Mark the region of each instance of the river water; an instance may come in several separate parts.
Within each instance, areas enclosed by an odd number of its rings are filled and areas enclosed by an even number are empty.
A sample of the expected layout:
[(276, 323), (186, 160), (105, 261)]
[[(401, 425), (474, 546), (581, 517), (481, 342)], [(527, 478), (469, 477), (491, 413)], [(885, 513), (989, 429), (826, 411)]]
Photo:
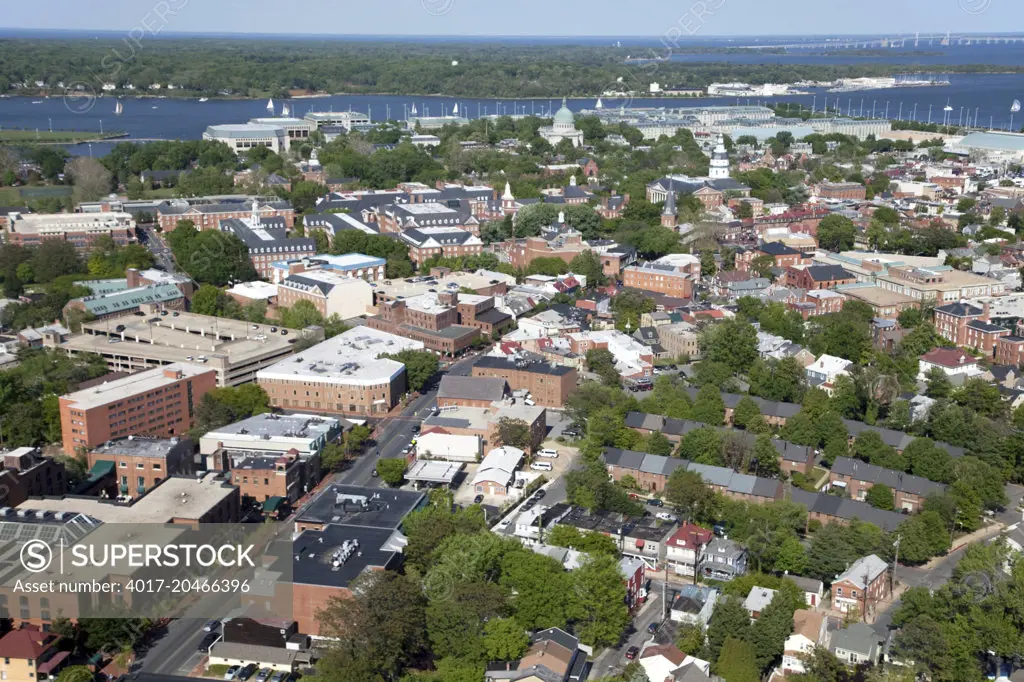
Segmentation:
[[(83, 113), (82, 101), (67, 103), (60, 97), (45, 99), (0, 97), (0, 127), (45, 130), (125, 131), (130, 138), (198, 139), (209, 124), (238, 123), (267, 114), (265, 100), (213, 100), (202, 102), (192, 99), (125, 98), (123, 116), (114, 115), (115, 99), (101, 96)], [(1007, 130), (1011, 121), (1010, 107), (1014, 99), (1024, 100), (1024, 74), (951, 75), (948, 87), (898, 88), (838, 94), (817, 91), (811, 95), (764, 99), (706, 98), (634, 98), (624, 104), (635, 107), (680, 106), (785, 102), (821, 109), (826, 99), (833, 110), (838, 102), (844, 114), (883, 116), (888, 103), (888, 117), (928, 121), (941, 123), (946, 105), (953, 107), (949, 121), (954, 125), (968, 115), (982, 126)], [(471, 118), (495, 113), (548, 115), (561, 104), (558, 99), (508, 100), (412, 96), (337, 95), (329, 97), (289, 100), (292, 115), (301, 116), (309, 111), (352, 110), (370, 114), (373, 120), (405, 119), (414, 104), (420, 115), (450, 114), (457, 103), (461, 115)], [(906, 63), (910, 74), (916, 65), (979, 63), (998, 64), (1024, 64), (1024, 44), (939, 47), (921, 44), (918, 49), (940, 53), (935, 55), (909, 54), (913, 48), (893, 49), (880, 56), (835, 55), (812, 51), (783, 54), (674, 54), (673, 59), (689, 62), (712, 62), (802, 64)], [(113, 143), (69, 146), (71, 153), (100, 156), (108, 152)], [(595, 107), (594, 98), (571, 98), (567, 104), (574, 112)], [(636, 66), (638, 81), (657, 80)], [(1024, 111), (1014, 116), (1014, 129), (1024, 125)], [(624, 103), (619, 99), (605, 99), (604, 106), (617, 107)], [(752, 40), (736, 39), (735, 44), (750, 44)], [(276, 102), (279, 115), (283, 103)]]

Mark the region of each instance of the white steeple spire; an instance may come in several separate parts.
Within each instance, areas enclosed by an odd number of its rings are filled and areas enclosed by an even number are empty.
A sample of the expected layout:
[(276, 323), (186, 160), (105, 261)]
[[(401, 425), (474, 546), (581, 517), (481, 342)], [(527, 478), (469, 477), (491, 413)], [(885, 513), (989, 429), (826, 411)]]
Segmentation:
[(506, 182), (506, 183), (502, 199), (507, 200), (515, 200), (511, 190), (510, 182)]
[(565, 215), (564, 211), (560, 210), (558, 214), (558, 223), (560, 224), (564, 224), (565, 222)]
[(255, 229), (260, 227), (260, 223), (259, 208), (258, 199), (254, 197), (252, 203), (251, 207), (250, 228)]
[(573, 174), (570, 179), (570, 186), (577, 186), (577, 181), (576, 176), (577, 175)]

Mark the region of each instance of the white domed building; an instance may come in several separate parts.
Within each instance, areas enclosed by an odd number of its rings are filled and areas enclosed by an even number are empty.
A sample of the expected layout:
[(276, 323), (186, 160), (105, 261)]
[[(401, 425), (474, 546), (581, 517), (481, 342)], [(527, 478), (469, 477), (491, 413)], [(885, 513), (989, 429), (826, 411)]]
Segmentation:
[(574, 113), (567, 107), (565, 98), (563, 98), (562, 106), (555, 114), (553, 118), (553, 125), (549, 127), (545, 126), (538, 129), (538, 134), (552, 145), (557, 145), (562, 139), (569, 139), (575, 147), (581, 147), (583, 143), (583, 133), (575, 128), (574, 121)]

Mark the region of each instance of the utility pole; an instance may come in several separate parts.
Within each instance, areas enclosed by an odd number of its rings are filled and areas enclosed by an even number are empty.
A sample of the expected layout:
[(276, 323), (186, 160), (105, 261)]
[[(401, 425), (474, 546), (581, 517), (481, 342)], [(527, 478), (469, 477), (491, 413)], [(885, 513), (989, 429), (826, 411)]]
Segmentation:
[(898, 564), (898, 558), (901, 535), (897, 534), (896, 540), (894, 542), (895, 552), (893, 569), (890, 575), (890, 595), (894, 593), (895, 575)]

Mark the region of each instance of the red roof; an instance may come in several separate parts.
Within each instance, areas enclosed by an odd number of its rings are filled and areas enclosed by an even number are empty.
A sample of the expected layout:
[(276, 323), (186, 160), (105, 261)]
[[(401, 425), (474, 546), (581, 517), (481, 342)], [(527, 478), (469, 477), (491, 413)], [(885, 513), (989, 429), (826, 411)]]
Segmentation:
[(920, 360), (933, 364), (949, 368), (958, 368), (967, 366), (977, 364), (977, 359), (958, 349), (946, 348), (936, 348), (921, 356)]
[(676, 666), (681, 665), (686, 658), (686, 654), (684, 653), (675, 646), (671, 644), (665, 644), (663, 645), (655, 645), (646, 647), (642, 653), (641, 658), (649, 658), (657, 656), (663, 656)]
[(36, 659), (52, 645), (56, 639), (55, 635), (34, 630), (24, 629), (10, 632), (0, 640), (0, 658)]
[(696, 548), (708, 543), (713, 535), (713, 532), (698, 525), (690, 523), (684, 523), (667, 541), (670, 546), (692, 548)]

